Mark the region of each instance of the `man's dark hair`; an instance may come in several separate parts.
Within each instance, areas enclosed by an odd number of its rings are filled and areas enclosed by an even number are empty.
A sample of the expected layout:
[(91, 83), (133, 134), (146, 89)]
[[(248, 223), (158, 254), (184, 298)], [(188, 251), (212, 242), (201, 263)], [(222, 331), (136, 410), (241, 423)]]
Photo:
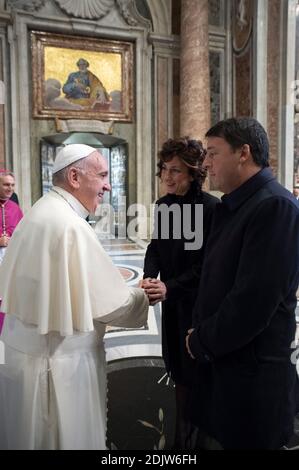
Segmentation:
[(234, 151), (240, 148), (245, 144), (249, 145), (254, 162), (259, 166), (263, 168), (269, 166), (269, 143), (266, 131), (260, 123), (256, 119), (244, 117), (240, 118), (232, 118), (221, 121), (208, 130), (205, 137), (221, 137), (227, 141), (230, 144)]
[(192, 139), (187, 136), (177, 139), (169, 139), (163, 144), (162, 148), (158, 154), (159, 160), (157, 164), (158, 168), (157, 176), (161, 177), (161, 173), (164, 162), (168, 162), (176, 156), (188, 167), (189, 173), (197, 183), (200, 189), (206, 177), (206, 170), (202, 166), (206, 153), (201, 141)]

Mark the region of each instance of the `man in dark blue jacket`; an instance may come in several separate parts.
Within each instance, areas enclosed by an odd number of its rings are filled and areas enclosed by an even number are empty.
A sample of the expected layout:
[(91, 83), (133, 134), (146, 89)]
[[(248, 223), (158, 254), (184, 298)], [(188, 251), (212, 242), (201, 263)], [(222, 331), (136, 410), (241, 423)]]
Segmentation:
[(197, 384), (195, 388), (192, 418), (196, 425), (218, 441), (225, 449), (278, 449), (287, 443), (293, 432), (297, 379), (294, 349), (296, 294), (299, 278), (299, 206), (294, 196), (277, 182), (268, 166), (269, 143), (265, 130), (255, 119), (247, 118), (236, 119), (232, 118), (218, 123), (207, 132), (207, 154), (204, 164), (208, 169), (211, 180), (224, 194), (222, 201), (216, 208), (202, 270), (198, 297), (194, 309), (193, 327), (186, 339), (188, 353), (197, 360)]

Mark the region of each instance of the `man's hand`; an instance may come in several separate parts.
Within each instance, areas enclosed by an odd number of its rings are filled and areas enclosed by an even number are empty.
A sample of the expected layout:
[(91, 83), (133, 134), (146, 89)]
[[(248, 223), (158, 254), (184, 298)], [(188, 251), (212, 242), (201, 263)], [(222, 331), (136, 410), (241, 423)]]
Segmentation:
[(190, 336), (194, 330), (194, 328), (192, 328), (188, 330), (188, 335), (186, 337), (186, 347), (188, 352), (192, 359), (196, 359), (195, 358), (192, 353), (189, 346), (189, 340)]
[(0, 247), (7, 247), (10, 240), (10, 237), (6, 235), (2, 235), (0, 238)]
[(139, 282), (139, 287), (142, 287), (147, 295), (149, 299), (150, 305), (154, 305), (157, 303), (166, 299), (167, 289), (165, 284), (161, 281), (157, 279), (150, 278), (146, 278)]
[(138, 284), (139, 289), (140, 288), (144, 288), (146, 284), (150, 281), (151, 281), (151, 278), (147, 278), (145, 279), (141, 279)]

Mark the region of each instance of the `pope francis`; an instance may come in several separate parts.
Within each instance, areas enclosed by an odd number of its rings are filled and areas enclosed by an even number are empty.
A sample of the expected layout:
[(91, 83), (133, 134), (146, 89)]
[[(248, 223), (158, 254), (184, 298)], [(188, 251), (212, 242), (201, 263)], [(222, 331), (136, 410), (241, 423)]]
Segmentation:
[(101, 154), (93, 148), (86, 145), (75, 144), (64, 147), (57, 155), (53, 170), (53, 189), (39, 200), (23, 218), (14, 233), (0, 269), (0, 296), (3, 300), (1, 309), (7, 314), (0, 340), (5, 344), (5, 364), (0, 366), (0, 449), (105, 449), (106, 421), (106, 376), (103, 340), (106, 324), (129, 327), (141, 327), (147, 321), (148, 301), (142, 289), (128, 287), (97, 239), (93, 230), (85, 220), (88, 213), (93, 212), (103, 197), (105, 191), (109, 191), (107, 163)]

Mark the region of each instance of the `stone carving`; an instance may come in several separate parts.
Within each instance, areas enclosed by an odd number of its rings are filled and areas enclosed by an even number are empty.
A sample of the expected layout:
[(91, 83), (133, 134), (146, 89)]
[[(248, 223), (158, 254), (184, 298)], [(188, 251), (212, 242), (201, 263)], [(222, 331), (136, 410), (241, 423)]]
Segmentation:
[(248, 21), (246, 19), (246, 5), (245, 0), (239, 0), (237, 10), (237, 23), (239, 27), (241, 30), (248, 25)]
[[(121, 13), (123, 17), (128, 24), (132, 26), (137, 26), (138, 22), (134, 16), (136, 15), (132, 15), (132, 9), (135, 5), (132, 4), (135, 3), (131, 0), (116, 0), (119, 7)], [(136, 9), (134, 13), (136, 14)]]
[(81, 18), (88, 19), (98, 19), (103, 17), (108, 14), (115, 4), (115, 0), (60, 0), (55, 0), (62, 10), (63, 10), (69, 15)]
[(232, 23), (233, 37), (233, 46), (235, 51), (238, 52), (242, 51), (246, 46), (248, 42), (252, 32), (253, 12), (253, 2), (250, 0), (234, 0), (233, 5)]
[(107, 15), (113, 8), (116, 5), (127, 24), (134, 26), (141, 25), (147, 28), (151, 28), (150, 22), (142, 17), (138, 12), (134, 0), (59, 0), (55, 0), (59, 7), (63, 10), (70, 16), (87, 19), (99, 19)]
[[(148, 29), (151, 29), (151, 25), (150, 21), (142, 17), (138, 12), (134, 0), (55, 0), (57, 5), (70, 16), (79, 18), (95, 20), (105, 17), (116, 5), (120, 13), (128, 25), (133, 26), (142, 26)], [(13, 9), (18, 9), (32, 12), (36, 11), (44, 5), (46, 0), (8, 0), (8, 5)]]
[(119, 8), (121, 14), (126, 22), (131, 26), (135, 26), (137, 25), (142, 26), (147, 29), (152, 29), (151, 21), (147, 19), (140, 15), (136, 7), (135, 0), (116, 0), (116, 2)]
[(18, 9), (32, 12), (36, 11), (40, 8), (45, 4), (45, 0), (8, 0), (8, 6), (9, 6), (13, 9)]

